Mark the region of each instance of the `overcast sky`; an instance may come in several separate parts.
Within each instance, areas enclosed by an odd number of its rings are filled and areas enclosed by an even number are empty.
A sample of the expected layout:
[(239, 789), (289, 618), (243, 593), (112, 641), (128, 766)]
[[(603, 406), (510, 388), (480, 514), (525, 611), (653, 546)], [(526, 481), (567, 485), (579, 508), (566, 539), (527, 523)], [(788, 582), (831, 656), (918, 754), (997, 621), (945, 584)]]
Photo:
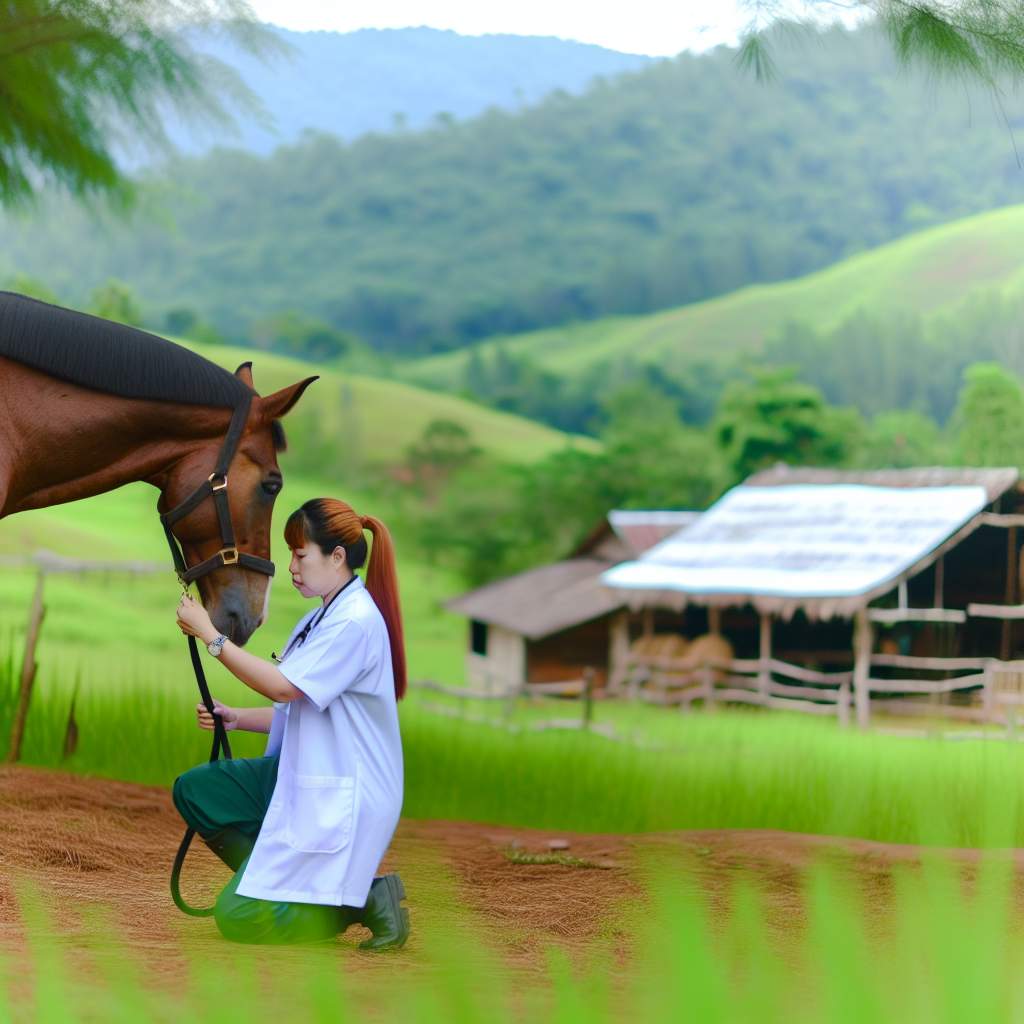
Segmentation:
[[(734, 43), (751, 16), (739, 0), (635, 0), (608, 6), (589, 0), (452, 0), (432, 0), (429, 4), (407, 0), (384, 0), (371, 4), (310, 0), (249, 0), (260, 19), (294, 30), (326, 29), (344, 32), (366, 27), (395, 28), (425, 25), (471, 35), (490, 33), (554, 36), (596, 44), (619, 51), (655, 55), (673, 55), (684, 49), (702, 50), (720, 43)], [(819, 2), (813, 6), (830, 21), (843, 14), (843, 3), (830, 10), (830, 5)], [(793, 0), (788, 5), (794, 13), (807, 13), (807, 4)]]

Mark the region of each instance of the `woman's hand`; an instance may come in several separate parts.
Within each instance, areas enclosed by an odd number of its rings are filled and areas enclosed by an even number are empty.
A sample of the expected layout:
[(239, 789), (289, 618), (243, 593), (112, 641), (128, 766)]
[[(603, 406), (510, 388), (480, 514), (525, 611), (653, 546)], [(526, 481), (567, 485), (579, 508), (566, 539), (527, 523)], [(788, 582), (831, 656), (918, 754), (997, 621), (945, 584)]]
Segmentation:
[(209, 637), (213, 640), (218, 634), (206, 609), (187, 594), (183, 594), (176, 611), (177, 623), (183, 634), (195, 636), (201, 638)]
[[(214, 699), (213, 701), (215, 712), (222, 720), (227, 731), (234, 730), (237, 726), (239, 715), (238, 711)], [(203, 703), (198, 703), (196, 707), (197, 715), (197, 723), (200, 728), (210, 731), (214, 730), (214, 719), (208, 711)]]

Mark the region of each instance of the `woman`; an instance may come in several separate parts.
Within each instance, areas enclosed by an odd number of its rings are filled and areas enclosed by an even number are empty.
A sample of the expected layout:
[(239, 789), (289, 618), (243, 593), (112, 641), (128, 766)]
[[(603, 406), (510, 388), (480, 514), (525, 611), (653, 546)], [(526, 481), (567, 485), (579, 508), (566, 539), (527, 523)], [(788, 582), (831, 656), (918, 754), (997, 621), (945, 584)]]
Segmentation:
[[(321, 606), (299, 620), (280, 659), (267, 662), (237, 647), (217, 632), (203, 606), (184, 595), (176, 612), (181, 632), (199, 637), (231, 673), (256, 692), (273, 701), (273, 707), (231, 708), (215, 702), (226, 728), (270, 733), (263, 758), (216, 761), (194, 768), (176, 779), (172, 796), (183, 818), (236, 873), (216, 903), (215, 920), (224, 937), (241, 942), (282, 943), (332, 939), (354, 922), (365, 924), (374, 934), (360, 948), (379, 949), (403, 945), (409, 933), (408, 911), (400, 905), (405, 893), (397, 874), (373, 878), (399, 819), (404, 781), (396, 701), (405, 691), (406, 670), (393, 548), (389, 532), (377, 518), (358, 515), (346, 502), (316, 498), (291, 514), (285, 528), (293, 584), (305, 598), (320, 598)], [(366, 586), (354, 572), (367, 561), (366, 529), (373, 539)], [(212, 718), (201, 703), (197, 708), (200, 727), (213, 729)]]

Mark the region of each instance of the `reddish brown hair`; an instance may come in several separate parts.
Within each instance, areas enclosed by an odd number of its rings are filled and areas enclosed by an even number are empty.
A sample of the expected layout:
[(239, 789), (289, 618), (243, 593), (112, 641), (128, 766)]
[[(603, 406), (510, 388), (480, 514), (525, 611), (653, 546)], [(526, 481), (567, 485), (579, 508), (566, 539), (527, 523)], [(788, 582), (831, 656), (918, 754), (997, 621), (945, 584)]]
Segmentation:
[(307, 502), (289, 516), (284, 531), (285, 540), (291, 549), (303, 547), (311, 540), (327, 556), (339, 546), (344, 548), (348, 567), (355, 571), (366, 563), (368, 548), (364, 530), (369, 532), (373, 538), (366, 575), (366, 587), (381, 613), (386, 625), (390, 643), (396, 698), (401, 698), (406, 691), (407, 673), (394, 548), (391, 536), (385, 525), (375, 517), (360, 515), (346, 502), (329, 498), (319, 498)]

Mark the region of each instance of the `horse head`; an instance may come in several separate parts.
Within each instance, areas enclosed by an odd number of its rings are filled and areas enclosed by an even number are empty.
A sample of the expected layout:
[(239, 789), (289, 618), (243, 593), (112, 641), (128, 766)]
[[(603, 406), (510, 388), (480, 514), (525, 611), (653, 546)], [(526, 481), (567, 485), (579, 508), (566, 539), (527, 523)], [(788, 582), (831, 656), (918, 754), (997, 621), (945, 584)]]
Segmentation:
[[(227, 472), (225, 489), (237, 551), (269, 561), (270, 555), (271, 521), (275, 499), (284, 484), (276, 454), (284, 448), (284, 435), (279, 420), (292, 409), (310, 383), (318, 379), (315, 375), (265, 397), (254, 394), (244, 430)], [(216, 628), (238, 645), (244, 645), (266, 617), (270, 592), (271, 576), (239, 564), (226, 564), (198, 578), (195, 584)], [(217, 461), (225, 433), (217, 435), (190, 448), (168, 473), (158, 506), (162, 513), (174, 508), (204, 485)], [(213, 496), (209, 494), (171, 528), (189, 568), (217, 555), (223, 547), (221, 526)], [(245, 362), (235, 373), (252, 389), (251, 364)]]

